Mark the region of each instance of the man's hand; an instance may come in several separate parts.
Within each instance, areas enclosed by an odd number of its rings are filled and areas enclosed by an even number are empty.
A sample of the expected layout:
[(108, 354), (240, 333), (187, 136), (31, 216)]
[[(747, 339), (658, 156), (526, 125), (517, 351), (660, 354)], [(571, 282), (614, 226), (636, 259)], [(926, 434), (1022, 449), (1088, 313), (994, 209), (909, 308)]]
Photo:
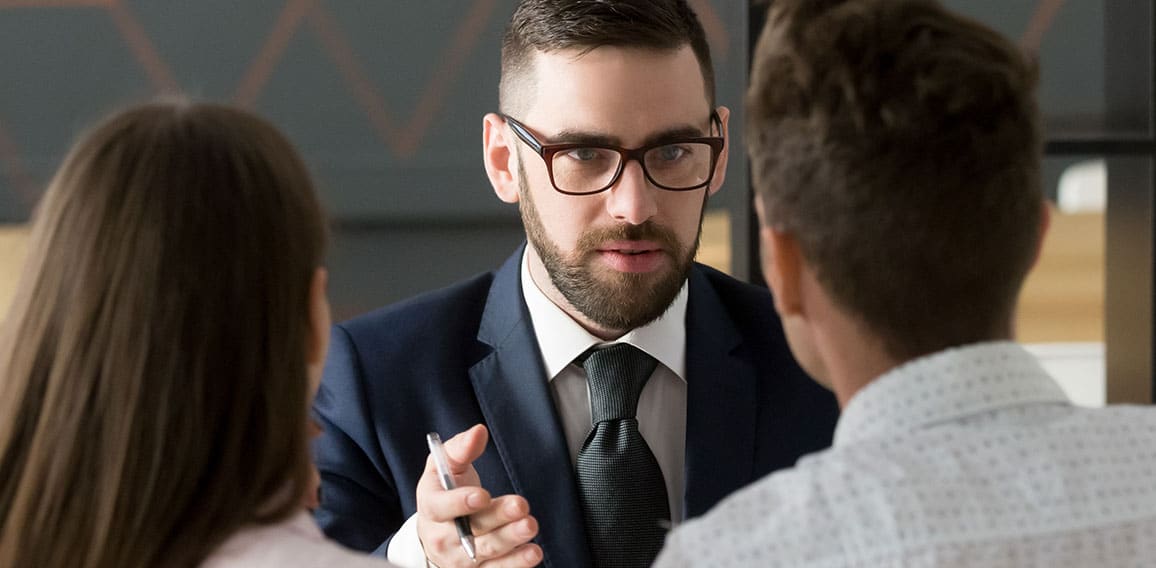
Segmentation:
[(530, 542), (538, 532), (537, 520), (529, 514), (529, 503), (520, 495), (506, 495), (494, 498), (483, 488), (472, 462), (482, 455), (488, 439), (488, 431), (480, 424), (451, 438), (444, 444), (450, 468), (457, 485), (455, 490), (443, 491), (432, 458), (427, 458), (425, 470), (416, 488), (418, 534), (428, 560), (440, 568), (475, 566), (463, 550), (453, 522), (456, 517), (468, 515), (475, 540), (477, 564), (495, 568), (536, 566), (542, 559), (542, 552), (539, 546)]

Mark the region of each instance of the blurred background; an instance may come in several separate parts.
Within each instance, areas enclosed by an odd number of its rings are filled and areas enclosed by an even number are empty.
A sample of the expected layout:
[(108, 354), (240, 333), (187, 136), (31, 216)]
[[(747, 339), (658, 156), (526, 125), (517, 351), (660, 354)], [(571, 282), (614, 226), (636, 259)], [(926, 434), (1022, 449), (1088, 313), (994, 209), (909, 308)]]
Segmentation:
[[(494, 198), (481, 165), (481, 117), (496, 108), (500, 37), (515, 0), (268, 0), (180, 2), (169, 0), (0, 0), (0, 314), (4, 312), (20, 269), (30, 213), (67, 148), (80, 132), (109, 111), (168, 92), (236, 104), (267, 116), (295, 142), (315, 175), (334, 227), (329, 263), (335, 318), (342, 319), (497, 266), (524, 238), (516, 210)], [(1057, 208), (1041, 262), (1027, 284), (1017, 325), (1020, 335), (1083, 404), (1153, 400), (1153, 161), (1156, 154), (1152, 128), (1154, 11), (1150, 0), (946, 0), (946, 5), (991, 25), (1040, 58), (1041, 103), (1046, 119), (1045, 189)], [(734, 128), (727, 186), (710, 202), (700, 259), (744, 279), (760, 281), (741, 128)], [(715, 61), (719, 100), (741, 120), (749, 50), (765, 15), (766, 5), (740, 0), (690, 0), (707, 30)]]
[[(248, 0), (244, 1), (0, 0), (0, 179), (0, 223), (24, 223), (71, 140), (98, 117), (125, 104), (168, 92), (187, 93), (195, 98), (230, 102), (253, 109), (273, 121), (296, 143), (314, 173), (334, 225), (334, 240), (329, 261), (335, 318), (342, 319), (497, 266), (523, 239), (518, 212), (495, 198), (481, 164), (482, 115), (496, 110), (501, 32), (515, 4), (513, 0), (400, 1), (394, 0)], [(733, 106), (739, 101), (745, 78), (747, 6), (742, 2), (693, 1), (708, 31), (719, 75), (719, 99)], [(720, 243), (730, 243), (728, 218), (745, 218), (745, 154), (736, 151), (728, 174), (738, 181), (711, 202)]]

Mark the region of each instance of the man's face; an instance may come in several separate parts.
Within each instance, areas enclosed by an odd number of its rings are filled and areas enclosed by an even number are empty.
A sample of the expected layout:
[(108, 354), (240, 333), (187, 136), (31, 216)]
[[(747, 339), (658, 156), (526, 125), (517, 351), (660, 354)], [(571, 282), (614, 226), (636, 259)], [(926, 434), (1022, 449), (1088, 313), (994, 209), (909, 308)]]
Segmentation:
[[(561, 194), (553, 188), (544, 161), (510, 134), (518, 161), (518, 200), (531, 249), (530, 262), (535, 281), (553, 300), (596, 333), (615, 336), (650, 322), (662, 315), (681, 289), (697, 249), (703, 211), (708, 197), (721, 186), (726, 155), (721, 156), (710, 186), (680, 193), (661, 189), (648, 182), (638, 161), (627, 161), (620, 178), (607, 192), (578, 196)], [(578, 52), (538, 53), (534, 66), (533, 97), (519, 120), (544, 144), (576, 142), (606, 143), (634, 149), (678, 132), (682, 137), (723, 135), (710, 127), (710, 107), (697, 61), (689, 48), (671, 51), (602, 47), (580, 56)], [(725, 125), (726, 108), (719, 110)]]

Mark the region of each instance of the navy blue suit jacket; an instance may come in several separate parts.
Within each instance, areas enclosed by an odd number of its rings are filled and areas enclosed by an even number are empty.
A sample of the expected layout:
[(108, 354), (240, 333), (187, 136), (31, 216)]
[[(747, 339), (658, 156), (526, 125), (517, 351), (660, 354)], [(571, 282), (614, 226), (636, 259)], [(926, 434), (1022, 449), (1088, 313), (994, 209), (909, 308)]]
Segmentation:
[[(313, 409), (325, 431), (315, 445), (316, 461), (322, 475), (322, 507), (316, 515), (328, 536), (358, 550), (383, 552), (394, 532), (416, 510), (415, 487), (427, 461), (426, 432), (436, 431), (447, 437), (482, 422), (487, 425), (492, 441), (475, 465), (482, 483), (494, 496), (516, 492), (526, 498), (541, 527), (536, 541), (544, 550), (544, 564), (551, 567), (589, 566), (590, 560), (573, 467), (561, 423), (555, 408), (520, 285), (521, 248), (499, 270), (335, 325), (323, 381)], [(708, 267), (696, 264), (689, 274), (686, 357), (687, 407), (684, 511), (687, 517), (700, 516), (726, 495), (772, 471), (793, 465), (800, 456), (829, 447), (838, 410), (833, 396), (810, 379), (791, 358), (769, 291), (740, 282)]]

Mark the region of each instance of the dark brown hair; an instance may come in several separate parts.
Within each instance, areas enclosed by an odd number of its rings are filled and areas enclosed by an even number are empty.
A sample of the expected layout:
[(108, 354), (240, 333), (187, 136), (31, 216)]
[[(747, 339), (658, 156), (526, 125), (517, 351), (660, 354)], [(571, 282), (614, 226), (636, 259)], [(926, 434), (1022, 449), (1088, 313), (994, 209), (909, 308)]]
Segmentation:
[(532, 70), (534, 53), (538, 51), (548, 53), (564, 50), (577, 50), (582, 53), (604, 46), (644, 48), (673, 51), (689, 44), (698, 61), (703, 77), (708, 101), (714, 106), (715, 96), (713, 67), (704, 30), (697, 16), (684, 0), (522, 0), (518, 5), (505, 31), (502, 47), (501, 74), (499, 94), (501, 111), (514, 115), (524, 110), (525, 93), (532, 92)]
[(825, 290), (883, 339), (890, 355), (903, 360), (955, 345), (1007, 336), (1018, 291), (1037, 250), (1042, 202), (1040, 187), (1040, 137), (1034, 91), (1037, 77), (1035, 66), (1015, 45), (983, 25), (951, 13), (929, 0), (778, 0), (773, 7), (755, 53), (748, 97), (748, 138), (754, 186), (764, 206), (768, 225), (795, 235)]
[(0, 565), (49, 567), (194, 566), (241, 525), (279, 520), (297, 509), (308, 482), (307, 405), (309, 386), (305, 363), (311, 280), (321, 261), (327, 232), (308, 174), (289, 142), (266, 122), (247, 113), (221, 106), (177, 101), (142, 105), (113, 116), (77, 142), (52, 182), (35, 215), (27, 263), (0, 344)]

